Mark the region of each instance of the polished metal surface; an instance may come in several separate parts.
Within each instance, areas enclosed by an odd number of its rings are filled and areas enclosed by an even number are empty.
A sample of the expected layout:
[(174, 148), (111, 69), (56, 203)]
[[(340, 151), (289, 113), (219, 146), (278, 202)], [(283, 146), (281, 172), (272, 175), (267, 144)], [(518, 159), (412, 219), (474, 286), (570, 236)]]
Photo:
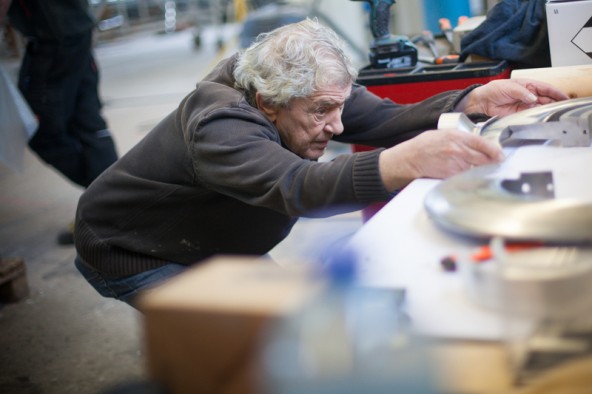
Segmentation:
[(548, 319), (559, 318), (568, 319), (590, 311), (592, 307), (592, 246), (539, 246), (508, 252), (501, 238), (494, 238), (490, 244), (493, 259), (478, 264), (470, 261), (461, 261), (460, 268), (465, 288), (471, 300), (482, 306), (502, 312), (506, 317), (515, 316), (532, 319)]
[[(449, 231), (471, 236), (487, 238), (497, 236), (514, 240), (539, 240), (553, 242), (592, 242), (592, 153), (590, 135), (592, 124), (592, 98), (582, 98), (544, 105), (481, 124), (470, 124), (468, 118), (454, 114), (441, 119), (440, 127), (453, 127), (455, 121), (461, 130), (478, 134), (495, 141), (506, 147), (515, 147), (514, 143), (526, 140), (531, 144), (543, 145), (539, 155), (524, 162), (508, 160), (500, 165), (477, 167), (441, 182), (426, 198), (424, 205), (432, 220)], [(556, 193), (558, 182), (564, 190), (569, 189), (576, 190), (569, 195)]]
[(562, 101), (532, 108), (501, 118), (493, 118), (484, 123), (476, 124), (470, 121), (464, 114), (458, 113), (443, 114), (439, 120), (438, 129), (455, 128), (480, 135), (503, 146), (511, 145), (513, 141), (526, 140), (552, 140), (565, 147), (582, 146), (590, 146), (591, 141), (590, 132), (592, 128), (592, 97), (581, 98)]
[[(512, 240), (532, 240), (554, 242), (592, 242), (592, 201), (585, 199), (580, 200), (571, 198), (554, 198), (552, 184), (547, 181), (545, 185), (521, 181), (525, 174), (515, 179), (497, 178), (493, 175), (498, 172), (499, 165), (478, 167), (450, 178), (442, 182), (426, 196), (424, 205), (431, 219), (441, 227), (452, 232), (482, 238), (497, 236)], [(588, 168), (573, 169), (582, 176), (574, 176), (574, 181), (590, 179)], [(513, 182), (520, 184), (511, 188), (506, 185)]]
[(481, 129), (480, 134), (486, 138), (498, 141), (502, 146), (513, 140), (555, 140), (560, 141), (562, 146), (566, 147), (581, 146), (590, 146), (590, 131), (592, 127), (592, 97), (587, 97), (553, 103), (519, 112), (502, 118), (486, 125)]

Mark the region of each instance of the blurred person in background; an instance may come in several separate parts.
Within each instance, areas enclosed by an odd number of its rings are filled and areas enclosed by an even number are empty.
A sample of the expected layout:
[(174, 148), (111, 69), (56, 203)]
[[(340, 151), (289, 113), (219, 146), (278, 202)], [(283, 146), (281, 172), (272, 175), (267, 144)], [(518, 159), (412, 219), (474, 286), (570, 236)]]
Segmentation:
[[(20, 90), (38, 119), (39, 127), (29, 143), (30, 148), (46, 163), (52, 166), (73, 183), (85, 188), (102, 172), (118, 159), (116, 148), (107, 124), (101, 113), (102, 104), (98, 92), (99, 73), (92, 51), (92, 37), (95, 21), (89, 13), (87, 0), (0, 0), (4, 2), (9, 23), (25, 37), (27, 42), (19, 73), (18, 84)], [(58, 244), (73, 244), (73, 222), (65, 231), (58, 235)]]
[[(526, 80), (499, 80), (461, 90), (442, 93), (417, 104), (401, 105), (378, 97), (356, 83), (357, 73), (338, 36), (315, 20), (306, 19), (262, 35), (246, 50), (220, 62), (180, 104), (178, 108), (165, 118), (141, 141), (95, 180), (81, 196), (77, 212), (75, 240), (78, 254), (75, 263), (81, 273), (101, 295), (119, 299), (133, 306), (138, 293), (182, 272), (192, 265), (217, 254), (264, 255), (285, 238), (299, 217), (324, 217), (360, 209), (369, 204), (389, 199), (416, 178), (445, 178), (474, 166), (500, 162), (504, 158), (501, 148), (482, 137), (457, 130), (435, 130), (440, 114), (446, 112), (501, 116), (534, 106), (568, 98), (562, 92), (547, 84)], [(318, 162), (330, 140), (380, 147), (371, 151), (341, 155), (328, 162)]]

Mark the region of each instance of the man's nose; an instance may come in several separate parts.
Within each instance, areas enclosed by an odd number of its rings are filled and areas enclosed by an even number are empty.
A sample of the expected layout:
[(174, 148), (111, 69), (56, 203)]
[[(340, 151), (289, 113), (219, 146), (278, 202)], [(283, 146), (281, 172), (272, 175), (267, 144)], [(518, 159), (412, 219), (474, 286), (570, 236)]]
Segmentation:
[(342, 133), (344, 129), (341, 119), (341, 110), (335, 109), (329, 113), (325, 126), (324, 130), (333, 134), (338, 135)]

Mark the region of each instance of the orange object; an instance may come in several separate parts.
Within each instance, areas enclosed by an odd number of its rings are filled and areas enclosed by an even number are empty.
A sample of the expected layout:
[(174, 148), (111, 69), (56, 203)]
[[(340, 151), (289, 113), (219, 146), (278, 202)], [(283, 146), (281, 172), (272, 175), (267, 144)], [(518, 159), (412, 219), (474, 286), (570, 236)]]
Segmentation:
[[(542, 243), (538, 242), (519, 242), (515, 243), (510, 243), (505, 245), (506, 252), (514, 252), (533, 248), (542, 246)], [(489, 245), (481, 247), (474, 253), (469, 258), (474, 262), (481, 262), (489, 260), (493, 257), (492, 251)]]
[(437, 65), (443, 64), (447, 64), (458, 63), (459, 61), (459, 55), (455, 54), (456, 55), (448, 55), (439, 57), (434, 60), (434, 64), (439, 64)]
[[(488, 244), (477, 249), (474, 253), (469, 256), (469, 259), (474, 263), (483, 263), (493, 258), (493, 252)], [(504, 245), (507, 252), (515, 252), (519, 251), (543, 246), (543, 242), (515, 242)], [(457, 270), (457, 256), (453, 255), (449, 255), (440, 260), (440, 264), (445, 271), (452, 272)]]

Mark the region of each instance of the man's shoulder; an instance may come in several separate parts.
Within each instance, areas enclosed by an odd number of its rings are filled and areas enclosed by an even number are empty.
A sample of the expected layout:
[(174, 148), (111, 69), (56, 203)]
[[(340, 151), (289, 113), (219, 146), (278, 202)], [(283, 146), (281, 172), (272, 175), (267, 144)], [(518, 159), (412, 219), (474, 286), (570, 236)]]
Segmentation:
[(246, 103), (244, 96), (241, 92), (229, 86), (212, 81), (202, 81), (197, 84), (195, 89), (187, 96), (182, 105), (185, 109), (196, 110), (203, 112), (208, 112), (221, 109), (231, 110), (243, 107), (242, 102)]
[(234, 89), (234, 82), (233, 71), (237, 60), (237, 56), (236, 54), (232, 56), (224, 59), (217, 63), (217, 65), (203, 78), (203, 82), (212, 82), (227, 86)]

